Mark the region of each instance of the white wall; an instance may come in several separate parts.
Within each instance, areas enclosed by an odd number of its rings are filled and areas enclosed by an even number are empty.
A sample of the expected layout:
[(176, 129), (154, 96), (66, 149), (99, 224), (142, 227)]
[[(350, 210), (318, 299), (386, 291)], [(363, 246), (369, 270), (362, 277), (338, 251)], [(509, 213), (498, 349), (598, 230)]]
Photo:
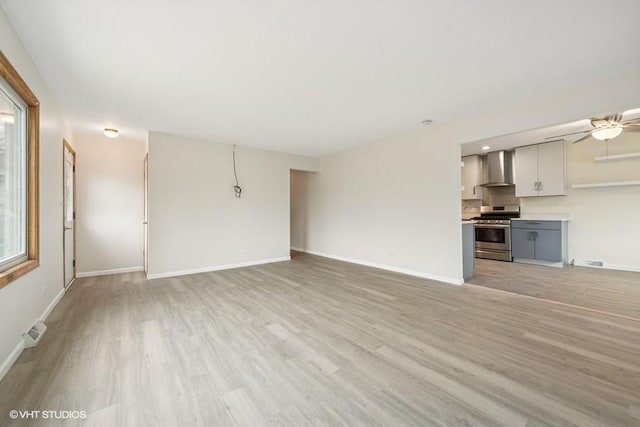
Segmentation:
[(306, 239), (308, 222), (309, 208), (308, 204), (309, 180), (312, 173), (295, 170), (291, 170), (290, 177), (290, 235), (291, 249), (306, 250)]
[[(419, 134), (414, 134), (386, 143), (373, 144), (321, 159), (321, 172), (309, 178), (309, 195), (307, 249), (311, 252), (392, 267), (446, 281), (458, 282), (461, 276), (460, 255), (458, 251), (460, 236), (459, 229), (452, 230), (449, 225), (454, 223), (459, 227), (459, 197), (460, 180), (459, 165), (459, 147), (444, 140), (430, 140)], [(446, 159), (457, 159), (458, 168)]]
[(146, 151), (146, 142), (129, 140), (122, 136), (116, 139), (109, 139), (97, 130), (94, 134), (82, 133), (75, 133), (73, 146), (76, 151), (77, 203), (77, 275), (82, 276), (113, 270), (121, 270), (142, 269), (143, 259), (143, 206), (144, 201), (143, 162)]
[(317, 160), (309, 158), (244, 147), (237, 148), (237, 173), (243, 191), (241, 199), (236, 199), (233, 192), (232, 145), (201, 141), (149, 132), (149, 278), (220, 268), (231, 265), (289, 258), (290, 244), (289, 211), (289, 169), (317, 170)]
[[(594, 158), (606, 155), (606, 143), (590, 139), (577, 144), (569, 144), (567, 151), (567, 175), (568, 193), (566, 197), (521, 198), (522, 212), (527, 213), (570, 213), (568, 237), (568, 256), (579, 263), (586, 260), (601, 261), (611, 268), (633, 269), (640, 272), (640, 191), (640, 187), (597, 188), (591, 189), (570, 189), (573, 184), (640, 180), (640, 159), (595, 163)], [(634, 133), (623, 134), (609, 143), (609, 155), (640, 152), (640, 134)]]
[(339, 153), (321, 160), (321, 172), (310, 178), (309, 209), (306, 242), (306, 251), (375, 265), (454, 283), (462, 283), (461, 227), (460, 222), (460, 144), (472, 141), (581, 119), (603, 112), (622, 111), (636, 107), (640, 94), (640, 69), (619, 70), (608, 78), (550, 93), (541, 93), (534, 99), (530, 99), (489, 112), (478, 105), (478, 113), (449, 123), (436, 124), (413, 133)]
[(13, 360), (21, 352), (22, 333), (51, 308), (63, 292), (62, 217), (62, 167), (63, 137), (72, 142), (71, 131), (66, 122), (63, 115), (14, 31), (4, 12), (0, 8), (0, 48), (40, 101), (40, 266), (19, 279), (0, 289), (0, 379)]

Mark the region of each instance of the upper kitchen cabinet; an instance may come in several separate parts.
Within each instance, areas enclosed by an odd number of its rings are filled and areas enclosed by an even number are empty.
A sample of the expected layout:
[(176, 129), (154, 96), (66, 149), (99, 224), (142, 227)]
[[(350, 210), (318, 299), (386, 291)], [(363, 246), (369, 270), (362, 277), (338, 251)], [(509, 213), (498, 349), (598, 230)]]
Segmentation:
[(482, 184), (482, 164), (480, 156), (476, 155), (462, 157), (462, 183), (461, 196), (462, 200), (482, 200), (482, 187), (479, 186)]
[(516, 148), (515, 157), (515, 192), (517, 197), (556, 196), (566, 195), (565, 172), (565, 146), (564, 141), (552, 142)]

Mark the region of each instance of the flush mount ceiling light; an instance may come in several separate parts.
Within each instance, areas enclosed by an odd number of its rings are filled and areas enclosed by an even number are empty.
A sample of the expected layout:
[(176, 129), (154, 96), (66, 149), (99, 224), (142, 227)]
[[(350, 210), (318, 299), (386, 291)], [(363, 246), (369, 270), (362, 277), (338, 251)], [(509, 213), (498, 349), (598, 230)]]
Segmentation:
[(113, 138), (117, 138), (119, 134), (119, 132), (117, 129), (111, 128), (104, 128), (103, 132), (106, 137)]
[(601, 127), (591, 133), (594, 138), (603, 141), (607, 141), (616, 137), (620, 135), (623, 131), (623, 127), (616, 123), (608, 126)]
[(15, 122), (15, 115), (11, 113), (5, 112), (0, 112), (0, 121), (10, 124), (16, 123)]
[(491, 149), (491, 147), (489, 146), (484, 146), (483, 145), (482, 150), (486, 151)]
[(426, 119), (421, 122), (422, 126), (428, 126), (432, 124), (434, 122), (430, 119)]

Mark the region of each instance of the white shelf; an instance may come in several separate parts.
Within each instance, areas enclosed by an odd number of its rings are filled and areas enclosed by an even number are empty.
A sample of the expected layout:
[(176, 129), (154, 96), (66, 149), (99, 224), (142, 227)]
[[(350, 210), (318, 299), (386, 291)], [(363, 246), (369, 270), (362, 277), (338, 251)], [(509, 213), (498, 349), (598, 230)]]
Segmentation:
[(622, 181), (618, 182), (608, 182), (602, 183), (582, 184), (578, 184), (572, 185), (573, 190), (574, 189), (599, 188), (610, 187), (638, 186), (640, 186), (640, 181)]
[(632, 153), (616, 155), (598, 157), (594, 158), (595, 162), (602, 162), (611, 161), (624, 160), (631, 159), (640, 158), (640, 152), (636, 152), (638, 153)]

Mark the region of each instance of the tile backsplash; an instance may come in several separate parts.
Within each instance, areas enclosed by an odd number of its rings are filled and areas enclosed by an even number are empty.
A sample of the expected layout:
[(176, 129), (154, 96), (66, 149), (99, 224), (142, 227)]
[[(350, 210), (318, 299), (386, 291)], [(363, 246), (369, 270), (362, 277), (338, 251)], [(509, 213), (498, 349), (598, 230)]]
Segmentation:
[(462, 200), (461, 209), (463, 219), (468, 219), (480, 215), (480, 207), (483, 205), (493, 206), (520, 205), (520, 201), (515, 195), (515, 186), (507, 186), (503, 187), (487, 187), (483, 188), (483, 200)]
[(480, 207), (482, 204), (482, 200), (462, 200), (462, 219), (469, 219), (480, 215)]
[(483, 205), (495, 206), (518, 205), (520, 204), (519, 198), (515, 197), (515, 186), (506, 186), (502, 187), (485, 187), (483, 195)]

